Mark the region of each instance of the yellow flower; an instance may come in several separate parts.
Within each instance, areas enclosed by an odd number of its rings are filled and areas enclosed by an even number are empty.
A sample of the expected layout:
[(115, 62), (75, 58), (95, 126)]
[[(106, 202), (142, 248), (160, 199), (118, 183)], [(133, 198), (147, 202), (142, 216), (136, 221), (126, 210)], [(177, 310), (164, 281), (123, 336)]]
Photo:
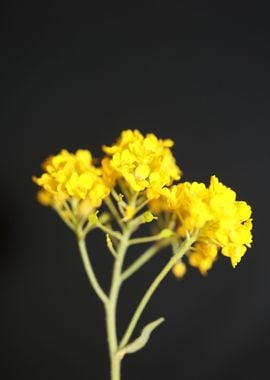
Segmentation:
[(113, 188), (115, 185), (116, 181), (120, 176), (113, 168), (110, 163), (111, 163), (111, 161), (109, 157), (105, 157), (101, 160), (102, 168), (102, 172), (105, 183), (111, 188)]
[(177, 230), (181, 237), (185, 237), (194, 231), (198, 231), (198, 241), (193, 250), (189, 256), (189, 261), (192, 266), (198, 267), (202, 274), (206, 274), (211, 267), (216, 258), (218, 250), (225, 256), (230, 258), (233, 268), (238, 264), (252, 242), (252, 231), (251, 208), (245, 201), (237, 201), (235, 192), (221, 183), (216, 176), (212, 176), (208, 188), (202, 183), (192, 182), (194, 183), (185, 182), (162, 190), (163, 197), (156, 200), (152, 207), (154, 212), (169, 211), (177, 215), (178, 219), (178, 225)]
[(146, 190), (146, 194), (149, 199), (159, 198), (161, 190), (164, 186), (170, 186), (174, 180), (179, 180), (181, 171), (177, 165), (170, 149), (173, 145), (173, 141), (168, 139), (164, 140), (159, 139), (153, 134), (148, 134), (144, 136), (137, 130), (127, 130), (122, 132), (121, 136), (115, 144), (111, 146), (104, 146), (103, 149), (108, 156), (102, 162), (106, 178), (113, 177), (113, 182), (118, 178), (123, 178), (128, 186), (135, 192), (140, 192)]
[(195, 244), (194, 249), (189, 255), (189, 261), (190, 265), (196, 267), (200, 270), (201, 274), (206, 275), (208, 270), (211, 269), (211, 268), (213, 264), (216, 259), (218, 251), (218, 246), (215, 244), (199, 242)]
[[(49, 204), (59, 199), (66, 200), (73, 198), (80, 201), (87, 199), (91, 207), (95, 208), (100, 206), (104, 198), (108, 196), (109, 192), (109, 189), (102, 176), (102, 170), (94, 166), (92, 162), (92, 154), (87, 150), (77, 150), (74, 154), (70, 153), (66, 150), (61, 150), (61, 152), (55, 156), (51, 156), (44, 162), (42, 166), (45, 172), (39, 178), (35, 177), (33, 179), (37, 184), (43, 188), (43, 192), (39, 194), (39, 199), (42, 204)], [(49, 201), (49, 195), (51, 198)]]
[(182, 225), (187, 231), (191, 231), (200, 228), (205, 225), (206, 221), (210, 219), (211, 215), (206, 201), (208, 193), (207, 189), (203, 183), (192, 182), (194, 183), (185, 182), (168, 188), (164, 189), (163, 194), (168, 203), (170, 209), (176, 212), (180, 220)]

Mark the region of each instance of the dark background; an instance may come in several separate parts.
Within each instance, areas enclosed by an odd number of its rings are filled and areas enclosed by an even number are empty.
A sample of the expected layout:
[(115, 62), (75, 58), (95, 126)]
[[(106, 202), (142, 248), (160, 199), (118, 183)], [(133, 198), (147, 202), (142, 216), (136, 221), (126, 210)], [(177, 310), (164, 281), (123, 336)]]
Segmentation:
[[(192, 268), (181, 283), (170, 275), (162, 285), (144, 314), (138, 332), (146, 322), (164, 315), (167, 321), (155, 332), (146, 348), (124, 360), (123, 379), (246, 379), (269, 378), (270, 328), (270, 289), (268, 236), (269, 232), (269, 96), (270, 72), (268, 10), (257, 2), (238, 6), (223, 2), (181, 2), (181, 6), (165, 6), (156, 1), (152, 6), (73, 6), (57, 7), (47, 2), (29, 6), (8, 2), (1, 12), (1, 111), (0, 115), (1, 147), (1, 193), (0, 318), (0, 379), (36, 379), (108, 379), (108, 360), (102, 307), (90, 289), (79, 258), (74, 237), (52, 211), (39, 206), (35, 199), (36, 187), (31, 181), (31, 175), (40, 173), (40, 163), (49, 153), (56, 153), (63, 147), (69, 149), (88, 148), (97, 156), (101, 156), (100, 145), (112, 143), (123, 129), (137, 128), (144, 133), (152, 132), (162, 138), (169, 137), (175, 141), (174, 153), (184, 173), (184, 180), (208, 181), (210, 175), (215, 174), (226, 184), (236, 190), (239, 197), (252, 205), (254, 222), (254, 244), (235, 271), (223, 256), (205, 279)], [(120, 299), (120, 327), (122, 331), (142, 292), (163, 263), (160, 255), (131, 280)], [(103, 248), (103, 237), (94, 234), (89, 241), (89, 248), (103, 285), (108, 287), (111, 262)]]

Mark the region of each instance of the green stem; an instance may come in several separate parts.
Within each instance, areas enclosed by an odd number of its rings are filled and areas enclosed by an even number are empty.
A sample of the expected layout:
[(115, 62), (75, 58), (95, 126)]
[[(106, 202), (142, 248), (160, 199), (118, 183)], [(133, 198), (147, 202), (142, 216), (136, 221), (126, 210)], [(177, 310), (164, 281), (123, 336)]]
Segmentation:
[(166, 276), (170, 271), (176, 262), (189, 250), (191, 246), (196, 240), (196, 236), (192, 236), (191, 238), (185, 240), (179, 251), (172, 257), (157, 276), (148, 289), (141, 300), (130, 322), (122, 339), (120, 343), (119, 348), (125, 347), (129, 340), (132, 335), (141, 315), (152, 296), (155, 291), (159, 285)]
[(121, 279), (122, 277), (122, 281), (125, 281), (127, 279), (137, 271), (147, 262), (158, 252), (163, 248), (170, 244), (169, 243), (168, 241), (162, 241), (152, 246), (146, 250), (143, 254), (139, 256), (139, 258), (132, 263), (122, 274)]
[(147, 199), (145, 200), (140, 204), (137, 206), (136, 210), (136, 214), (147, 205), (150, 201), (151, 200)]
[(114, 218), (120, 227), (123, 228), (123, 224), (121, 220), (121, 216), (115, 206), (110, 197), (109, 195), (105, 200), (105, 202), (108, 208), (114, 217)]
[(116, 259), (114, 265), (112, 278), (111, 287), (109, 295), (109, 299), (105, 306), (106, 320), (109, 350), (111, 365), (111, 380), (120, 380), (121, 360), (117, 354), (118, 346), (117, 330), (116, 317), (117, 303), (121, 285), (121, 273), (124, 259), (126, 251), (128, 247), (130, 232), (128, 229), (124, 231), (119, 246)]
[(156, 235), (147, 237), (142, 237), (130, 239), (129, 244), (130, 246), (133, 245), (137, 244), (148, 243), (164, 239), (164, 237), (160, 234)]
[(97, 228), (101, 229), (104, 232), (110, 235), (111, 236), (115, 237), (116, 239), (120, 240), (122, 236), (119, 232), (111, 229), (105, 226), (100, 223), (98, 223), (97, 226)]
[(104, 304), (107, 304), (108, 300), (108, 298), (104, 291), (102, 289), (98, 282), (94, 272), (92, 266), (87, 250), (85, 242), (85, 240), (79, 237), (78, 240), (78, 244), (80, 253), (86, 273), (91, 284), (97, 295)]
[(121, 179), (119, 179), (118, 182), (119, 187), (121, 192), (125, 197), (129, 202), (130, 196), (130, 192), (129, 194), (128, 189), (125, 185)]
[(55, 210), (62, 220), (70, 229), (74, 231), (74, 226), (72, 222), (73, 221), (71, 221), (64, 216), (60, 208), (56, 206), (54, 206), (54, 208)]

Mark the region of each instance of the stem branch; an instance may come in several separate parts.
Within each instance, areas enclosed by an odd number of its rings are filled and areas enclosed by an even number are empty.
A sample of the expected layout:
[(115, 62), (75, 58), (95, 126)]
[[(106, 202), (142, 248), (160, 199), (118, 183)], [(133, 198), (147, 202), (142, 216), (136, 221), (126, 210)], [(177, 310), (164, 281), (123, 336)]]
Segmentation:
[(161, 235), (159, 234), (157, 235), (145, 237), (141, 237), (130, 239), (129, 244), (130, 246), (133, 245), (137, 244), (148, 243), (161, 240), (165, 238)]
[(177, 254), (174, 255), (170, 260), (164, 267), (154, 280), (144, 295), (139, 304), (128, 326), (120, 343), (119, 348), (123, 348), (129, 341), (138, 322), (141, 315), (152, 296), (155, 291), (159, 285), (169, 272), (177, 261), (188, 251), (196, 239), (196, 236), (194, 236), (185, 240), (182, 245)]
[(116, 315), (117, 303), (121, 285), (121, 273), (124, 259), (126, 251), (128, 247), (128, 243), (130, 234), (130, 232), (127, 228), (123, 233), (119, 246), (116, 259), (115, 259), (112, 278), (111, 287), (109, 295), (109, 299), (106, 305), (105, 304), (106, 321), (108, 340), (109, 349), (111, 365), (111, 380), (120, 380), (121, 360), (117, 354), (118, 346)]
[(78, 238), (78, 244), (80, 253), (86, 273), (91, 284), (93, 288), (97, 295), (104, 304), (107, 304), (108, 300), (108, 298), (104, 291), (102, 289), (98, 282), (92, 267), (92, 265), (89, 257), (84, 239)]
[(167, 246), (170, 243), (167, 241), (163, 241), (153, 245), (149, 248), (137, 259), (123, 272), (121, 277), (123, 282), (127, 279), (137, 271), (147, 262), (158, 252), (163, 248)]

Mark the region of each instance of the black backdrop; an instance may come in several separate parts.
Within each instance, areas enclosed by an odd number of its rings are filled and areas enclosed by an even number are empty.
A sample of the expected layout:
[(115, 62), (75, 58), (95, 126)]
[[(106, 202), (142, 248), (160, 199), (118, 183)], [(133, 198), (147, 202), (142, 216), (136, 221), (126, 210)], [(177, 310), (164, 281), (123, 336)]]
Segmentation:
[[(143, 317), (141, 325), (164, 314), (166, 321), (155, 333), (145, 349), (125, 359), (123, 367), (124, 379), (229, 379), (262, 378), (262, 374), (269, 371), (270, 309), (269, 292), (270, 288), (268, 239), (269, 193), (269, 30), (267, 9), (258, 5), (218, 6), (213, 2), (186, 2), (176, 7), (163, 6), (154, 1), (151, 7), (128, 6), (122, 7), (101, 5), (93, 7), (40, 5), (22, 6), (9, 1), (1, 13), (1, 171), (1, 184), (0, 329), (0, 379), (108, 379), (108, 360), (102, 308), (89, 288), (78, 254), (74, 237), (52, 212), (38, 205), (35, 199), (36, 188), (31, 182), (31, 175), (40, 173), (40, 163), (49, 153), (57, 153), (63, 146), (72, 151), (80, 147), (87, 148), (99, 156), (102, 143), (110, 144), (123, 129), (136, 128), (175, 140), (174, 153), (188, 180), (208, 181), (210, 175), (217, 174), (222, 181), (237, 191), (239, 198), (248, 201), (254, 209), (254, 244), (235, 271), (227, 260), (221, 258), (205, 279), (191, 268), (184, 280), (180, 282), (169, 276), (160, 288)], [(119, 328), (123, 329), (142, 292), (163, 262), (161, 256), (131, 280), (121, 295)], [(101, 280), (108, 287), (111, 261), (102, 249), (104, 240), (99, 236), (91, 236), (89, 247)]]

